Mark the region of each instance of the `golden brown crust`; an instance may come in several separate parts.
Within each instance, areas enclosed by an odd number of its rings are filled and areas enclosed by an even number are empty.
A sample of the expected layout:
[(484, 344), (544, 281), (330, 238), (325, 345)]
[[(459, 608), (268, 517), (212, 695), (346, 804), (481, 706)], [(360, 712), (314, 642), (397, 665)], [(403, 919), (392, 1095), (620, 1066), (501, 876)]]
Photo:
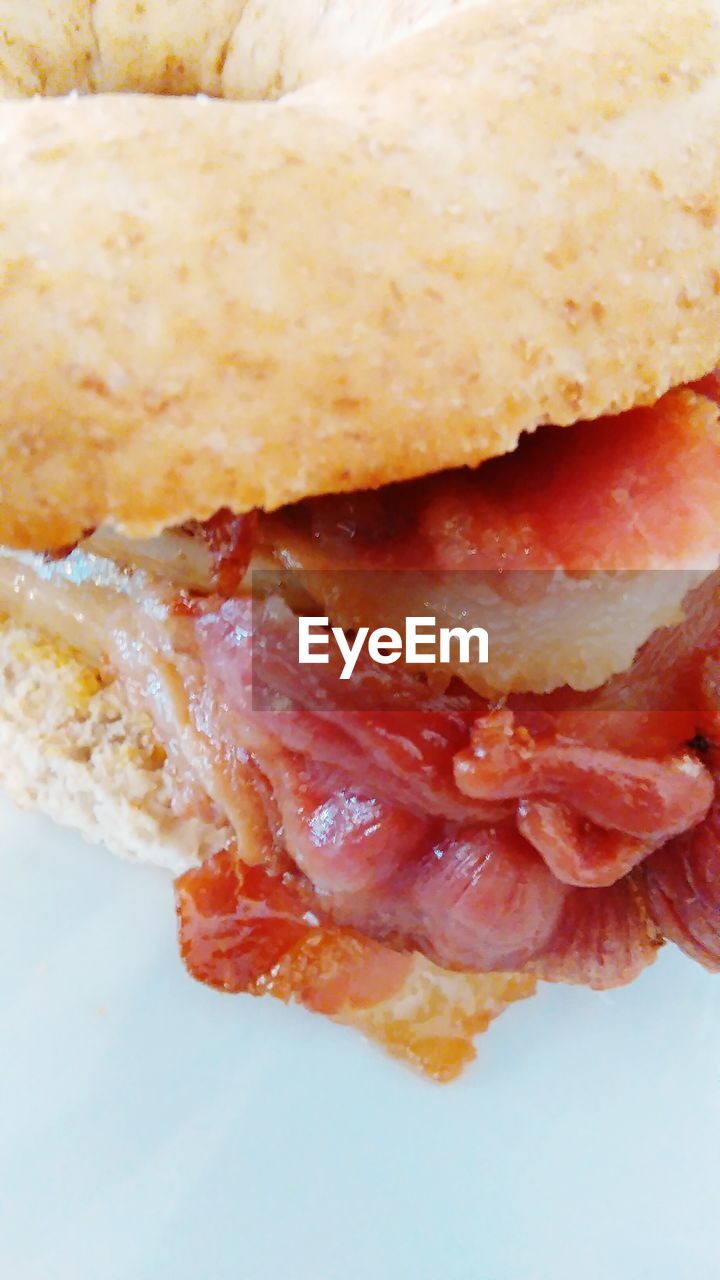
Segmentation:
[[(560, 424), (653, 400), (670, 385), (699, 376), (720, 359), (720, 75), (720, 37), (716, 6), (706, 0), (490, 0), (458, 10), (405, 38), (393, 27), (387, 47), (272, 104), (125, 97), (2, 103), (3, 181), (0, 193), (0, 541), (36, 547), (67, 542), (88, 526), (110, 522), (138, 536), (226, 505), (274, 507), (308, 494), (377, 484), (485, 457), (512, 448), (520, 431), (548, 420)], [(230, 65), (249, 72), (220, 87), (238, 97), (256, 91), (240, 38), (254, 6), (246, 5), (212, 64), (221, 81)], [(399, 21), (432, 23), (438, 5), (396, 5)], [(96, 47), (88, 83), (102, 88), (112, 40)], [(299, 68), (285, 79), (265, 75), (264, 93), (306, 79)], [(126, 52), (111, 87), (125, 87), (134, 63)], [(282, 30), (291, 6), (277, 3), (275, 28)], [(206, 86), (200, 58), (189, 84)], [(216, 2), (231, 25), (237, 4)], [(367, 26), (358, 51), (375, 48)], [(102, 28), (104, 0), (94, 14)]]

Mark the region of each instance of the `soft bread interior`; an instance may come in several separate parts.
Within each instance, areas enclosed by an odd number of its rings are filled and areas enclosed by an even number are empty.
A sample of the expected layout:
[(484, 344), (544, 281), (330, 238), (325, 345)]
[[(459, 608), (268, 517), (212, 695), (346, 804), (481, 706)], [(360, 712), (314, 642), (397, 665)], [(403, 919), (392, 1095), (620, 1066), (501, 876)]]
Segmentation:
[(17, 804), (38, 809), (93, 842), (101, 842), (120, 855), (160, 866), (178, 874), (225, 845), (229, 828), (197, 817), (175, 816), (172, 807), (173, 780), (146, 711), (128, 705), (116, 681), (91, 666), (74, 651), (8, 619), (0, 622), (0, 785)]

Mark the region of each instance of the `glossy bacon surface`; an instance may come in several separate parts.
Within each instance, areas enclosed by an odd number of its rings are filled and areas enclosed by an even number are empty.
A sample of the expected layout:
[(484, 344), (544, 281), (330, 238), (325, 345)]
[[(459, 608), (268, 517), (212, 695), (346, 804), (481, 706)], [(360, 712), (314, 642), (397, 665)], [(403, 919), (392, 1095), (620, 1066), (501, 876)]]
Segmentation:
[(475, 1055), (472, 1039), (511, 1002), (533, 993), (533, 978), (502, 975), (450, 977), (418, 956), (400, 954), (349, 930), (319, 922), (311, 907), (319, 908), (310, 889), (290, 874), (272, 876), (260, 868), (240, 867), (231, 852), (223, 852), (178, 879), (176, 893), (181, 954), (192, 976), (223, 991), (270, 994), (358, 1027), (392, 1053), (441, 1082), (454, 1078)]
[[(647, 861), (642, 868), (642, 881), (649, 911), (659, 930), (689, 955), (712, 970), (720, 970), (720, 802), (716, 799), (706, 819), (702, 824), (670, 841)], [(714, 752), (716, 773), (718, 766), (718, 755)]]
[[(642, 754), (636, 714), (630, 711), (623, 750), (622, 712), (613, 713), (610, 752), (586, 746), (578, 733), (584, 723), (590, 738), (603, 732), (588, 707), (563, 713), (570, 717), (560, 746), (551, 733), (540, 749), (528, 735), (522, 740), (527, 759), (508, 760), (501, 732), (500, 759), (483, 751), (505, 715), (476, 704), (470, 717), (450, 708), (444, 735), (439, 707), (432, 712), (433, 747), (443, 743), (439, 759), (425, 753), (423, 711), (367, 715), (306, 702), (294, 668), (273, 664), (277, 709), (253, 702), (251, 678), (252, 620), (250, 604), (228, 600), (193, 622), (203, 673), (202, 691), (194, 705), (207, 734), (215, 737), (219, 762), (227, 757), (229, 740), (241, 743), (270, 783), (286, 848), (294, 861), (314, 883), (329, 917), (393, 945), (416, 948), (448, 969), (508, 969), (533, 963), (550, 976), (558, 967), (579, 981), (623, 982), (653, 957), (655, 929), (635, 903), (622, 923), (616, 907), (626, 890), (610, 895), (613, 909), (603, 916), (599, 901), (573, 897), (572, 885), (592, 886), (598, 896), (662, 841), (705, 814), (712, 797), (712, 782), (698, 755), (688, 750), (664, 722), (649, 735), (650, 755)], [(563, 954), (570, 920), (587, 933), (589, 919), (605, 919), (623, 945), (608, 937), (602, 967), (588, 949), (588, 973), (583, 975), (581, 947), (569, 963), (556, 964), (557, 932), (562, 918)], [(546, 845), (548, 826), (563, 814), (563, 844)], [(539, 814), (527, 805), (542, 804), (543, 830), (532, 827)], [(688, 732), (688, 721), (672, 722), (675, 732)], [(462, 786), (452, 782), (452, 763)]]
[(312, 499), (260, 520), (258, 538), (269, 545), (312, 545), (326, 566), (469, 570), (641, 571), (716, 560), (718, 549), (717, 530), (720, 517), (720, 436), (716, 374), (693, 387), (672, 390), (656, 404), (559, 431), (549, 426), (523, 438), (513, 452), (491, 460), (474, 470), (450, 471), (372, 492)]
[(520, 828), (544, 857), (558, 877), (571, 884), (595, 886), (612, 883), (654, 849), (676, 834), (698, 823), (706, 814), (714, 793), (713, 781), (697, 755), (677, 743), (675, 749), (656, 756), (635, 754), (632, 734), (635, 727), (633, 713), (584, 714), (590, 738), (607, 728), (607, 740), (621, 739), (622, 729), (629, 719), (626, 747), (601, 748), (593, 745), (559, 713), (536, 735), (507, 709), (480, 717), (473, 727), (470, 746), (455, 756), (455, 777), (463, 791), (485, 801), (518, 798)]

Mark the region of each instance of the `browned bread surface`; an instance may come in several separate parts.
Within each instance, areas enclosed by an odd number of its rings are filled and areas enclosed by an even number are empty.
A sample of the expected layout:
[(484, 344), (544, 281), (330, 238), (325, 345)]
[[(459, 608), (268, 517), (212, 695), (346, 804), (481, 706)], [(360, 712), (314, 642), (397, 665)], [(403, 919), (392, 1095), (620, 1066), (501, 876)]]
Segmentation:
[[(653, 400), (669, 386), (702, 375), (720, 358), (720, 27), (712, 0), (487, 0), (483, 3), (230, 2), (232, 0), (3, 5), (2, 184), (0, 188), (0, 542), (37, 547), (67, 543), (88, 527), (109, 522), (137, 536), (220, 508), (274, 507), (309, 494), (376, 485), (511, 450), (520, 432), (547, 421), (563, 424)], [(201, 90), (235, 99), (281, 96), (279, 101), (221, 101), (111, 94), (20, 102), (12, 94), (65, 92), (91, 90)]]

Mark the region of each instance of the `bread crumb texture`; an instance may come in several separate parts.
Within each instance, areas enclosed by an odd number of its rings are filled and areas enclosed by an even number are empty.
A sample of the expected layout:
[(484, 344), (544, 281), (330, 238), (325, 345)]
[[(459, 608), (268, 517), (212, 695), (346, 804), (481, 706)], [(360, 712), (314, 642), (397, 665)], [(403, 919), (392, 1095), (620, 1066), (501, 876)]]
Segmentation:
[(76, 652), (4, 619), (0, 623), (0, 783), (10, 798), (23, 807), (36, 808), (94, 842), (102, 842), (120, 855), (157, 864), (178, 873), (222, 847), (228, 831), (198, 818), (176, 816), (172, 807), (174, 783), (150, 719), (143, 709), (129, 706), (115, 680), (87, 664)]

